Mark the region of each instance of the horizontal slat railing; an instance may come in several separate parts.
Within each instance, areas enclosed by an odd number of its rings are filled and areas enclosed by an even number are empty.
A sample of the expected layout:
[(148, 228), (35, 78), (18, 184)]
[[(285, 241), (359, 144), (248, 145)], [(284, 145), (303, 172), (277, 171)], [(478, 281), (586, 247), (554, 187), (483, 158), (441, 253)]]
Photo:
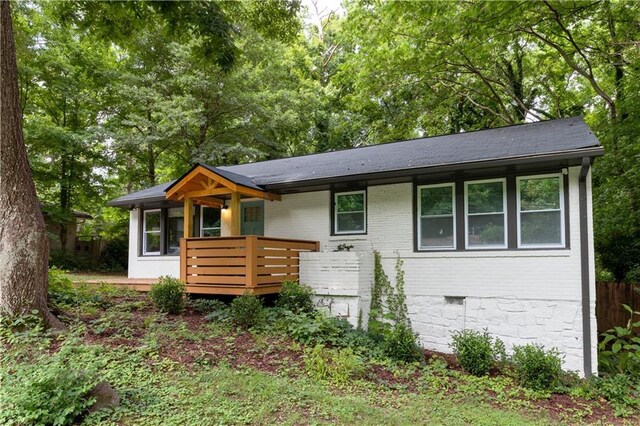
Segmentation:
[(187, 238), (181, 240), (181, 256), (180, 275), (189, 292), (208, 294), (241, 294), (247, 291), (258, 294), (278, 293), (283, 281), (299, 279), (299, 253), (305, 251), (319, 251), (319, 242), (256, 236), (243, 236), (241, 237), (221, 237)]

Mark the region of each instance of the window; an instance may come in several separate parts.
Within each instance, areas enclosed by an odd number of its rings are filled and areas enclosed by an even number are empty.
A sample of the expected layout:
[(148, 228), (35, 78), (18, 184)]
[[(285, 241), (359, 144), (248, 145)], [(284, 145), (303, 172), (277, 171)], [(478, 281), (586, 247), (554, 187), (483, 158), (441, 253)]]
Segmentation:
[(494, 179), (482, 181), (465, 182), (466, 241), (466, 247), (475, 249), (490, 248), (506, 248), (507, 238), (506, 213), (506, 179)]
[(167, 254), (178, 254), (180, 249), (180, 239), (184, 234), (184, 208), (171, 208), (167, 210), (167, 224), (168, 244)]
[(143, 226), (144, 235), (143, 236), (143, 254), (160, 254), (161, 228), (161, 210), (148, 210), (144, 211)]
[(335, 206), (335, 234), (366, 234), (366, 191), (354, 191), (352, 192), (336, 193), (334, 198)]
[(260, 212), (261, 208), (258, 206), (247, 206), (249, 207), (244, 207), (244, 221), (247, 222), (260, 222)]
[(206, 207), (203, 206), (201, 211), (200, 236), (205, 237), (221, 236), (221, 213), (220, 208)]
[(419, 239), (418, 248), (422, 250), (447, 249), (455, 249), (455, 185), (452, 183), (445, 184), (422, 186), (418, 187), (418, 231)]
[(564, 202), (563, 185), (561, 175), (542, 175), (544, 176), (521, 177), (517, 178), (517, 190), (518, 196), (517, 200), (518, 216), (518, 247), (564, 247), (564, 214), (563, 210)]

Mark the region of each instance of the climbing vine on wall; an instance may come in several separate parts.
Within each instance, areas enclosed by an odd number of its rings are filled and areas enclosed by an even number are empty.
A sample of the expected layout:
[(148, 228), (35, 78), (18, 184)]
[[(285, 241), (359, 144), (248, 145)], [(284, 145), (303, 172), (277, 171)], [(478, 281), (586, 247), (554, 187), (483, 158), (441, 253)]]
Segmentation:
[(370, 331), (375, 331), (381, 327), (384, 323), (403, 324), (410, 328), (411, 327), (406, 302), (406, 297), (404, 289), (404, 280), (403, 261), (398, 254), (395, 267), (396, 277), (395, 286), (392, 285), (382, 266), (381, 257), (380, 253), (376, 251), (374, 254), (374, 281), (372, 289), (370, 309), (368, 326)]

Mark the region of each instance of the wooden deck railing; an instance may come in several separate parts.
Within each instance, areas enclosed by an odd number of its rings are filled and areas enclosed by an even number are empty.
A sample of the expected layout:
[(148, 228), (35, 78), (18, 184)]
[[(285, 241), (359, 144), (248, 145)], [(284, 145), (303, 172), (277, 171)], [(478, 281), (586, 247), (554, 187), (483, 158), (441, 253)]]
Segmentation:
[(319, 243), (314, 241), (297, 240), (256, 236), (242, 236), (238, 237), (220, 237), (182, 238), (180, 244), (180, 276), (189, 293), (231, 295), (239, 295), (247, 291), (254, 294), (267, 294), (279, 292), (283, 281), (298, 280), (299, 270), (299, 252), (304, 251), (319, 251)]

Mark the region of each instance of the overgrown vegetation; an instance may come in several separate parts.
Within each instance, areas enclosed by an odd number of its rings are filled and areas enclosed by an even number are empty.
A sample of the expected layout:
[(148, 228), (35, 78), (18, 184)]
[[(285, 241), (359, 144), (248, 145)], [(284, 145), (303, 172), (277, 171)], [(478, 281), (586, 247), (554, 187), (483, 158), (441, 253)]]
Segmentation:
[[(247, 329), (236, 327), (230, 318), (231, 306), (218, 300), (197, 299), (190, 301), (180, 315), (170, 317), (154, 308), (148, 296), (106, 286), (72, 286), (85, 295), (66, 306), (71, 319), (69, 333), (57, 337), (44, 331), (37, 315), (0, 320), (0, 422), (11, 425), (29, 423), (28, 419), (51, 419), (48, 414), (59, 413), (59, 425), (72, 422), (87, 424), (197, 425), (206, 422), (238, 424), (257, 423), (355, 423), (382, 424), (431, 423), (546, 424), (594, 422), (611, 423), (615, 414), (636, 420), (637, 392), (628, 376), (612, 376), (586, 381), (563, 375), (554, 390), (537, 391), (523, 386), (508, 362), (495, 377), (470, 375), (438, 356), (430, 355), (426, 362), (398, 362), (384, 351), (384, 341), (374, 340), (366, 331), (358, 330), (343, 319), (330, 317), (321, 311), (295, 313), (280, 307), (262, 307), (263, 320)], [(87, 415), (85, 408), (92, 402), (85, 391), (97, 381), (107, 381), (120, 394), (121, 406)], [(556, 404), (571, 405), (559, 415)], [(556, 399), (555, 392), (568, 393), (564, 399)], [(602, 402), (601, 397), (611, 401), (611, 408)], [(494, 344), (495, 354), (504, 351)], [(101, 298), (102, 304), (91, 302)]]
[(396, 360), (410, 362), (422, 359), (422, 353), (417, 342), (417, 335), (413, 332), (408, 314), (404, 289), (404, 280), (403, 261), (398, 255), (396, 260), (395, 269), (396, 274), (395, 285), (392, 285), (382, 266), (382, 258), (379, 252), (374, 252), (374, 280), (371, 297), (368, 326), (368, 330), (374, 340), (381, 342), (385, 353)]
[(158, 283), (153, 285), (152, 286), (149, 294), (155, 306), (160, 312), (172, 314), (178, 314), (183, 311), (185, 304), (185, 285), (178, 279), (167, 276), (161, 276)]
[(288, 310), (295, 314), (306, 313), (312, 313), (315, 308), (313, 300), (313, 291), (310, 287), (295, 281), (285, 281), (282, 285), (281, 291), (276, 302), (276, 306), (282, 309)]

